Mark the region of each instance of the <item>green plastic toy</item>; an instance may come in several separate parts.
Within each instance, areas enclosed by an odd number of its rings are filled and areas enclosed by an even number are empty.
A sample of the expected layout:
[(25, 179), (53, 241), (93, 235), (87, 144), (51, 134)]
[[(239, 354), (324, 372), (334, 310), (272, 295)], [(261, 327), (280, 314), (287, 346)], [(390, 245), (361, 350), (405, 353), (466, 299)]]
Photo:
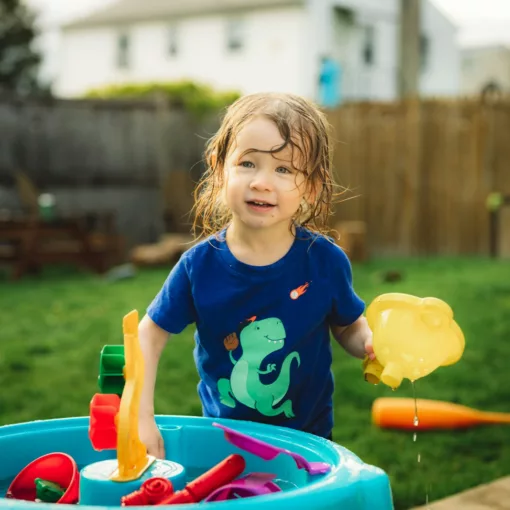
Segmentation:
[(125, 380), (123, 372), (125, 364), (124, 345), (105, 345), (101, 351), (98, 384), (102, 394), (115, 394), (121, 396), (124, 388)]
[(65, 490), (59, 485), (53, 482), (47, 481), (40, 478), (35, 478), (36, 492), (36, 498), (42, 502), (47, 503), (55, 503), (61, 499), (65, 492)]

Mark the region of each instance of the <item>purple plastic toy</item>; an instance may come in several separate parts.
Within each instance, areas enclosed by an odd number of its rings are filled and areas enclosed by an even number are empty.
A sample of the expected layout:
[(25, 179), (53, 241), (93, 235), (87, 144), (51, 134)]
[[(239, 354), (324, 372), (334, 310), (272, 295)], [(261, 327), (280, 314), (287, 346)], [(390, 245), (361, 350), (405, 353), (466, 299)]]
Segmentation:
[(222, 501), (234, 499), (245, 498), (263, 495), (282, 491), (272, 480), (275, 475), (262, 473), (252, 473), (218, 489), (209, 495), (204, 501), (208, 502), (215, 501)]
[(302, 456), (285, 449), (277, 447), (263, 441), (254, 438), (236, 431), (218, 423), (214, 422), (213, 425), (224, 430), (225, 438), (234, 445), (243, 450), (258, 456), (265, 460), (271, 460), (280, 454), (285, 454), (291, 456), (299, 469), (305, 469), (311, 475), (323, 474), (327, 473), (332, 469), (329, 464), (322, 462), (309, 462)]

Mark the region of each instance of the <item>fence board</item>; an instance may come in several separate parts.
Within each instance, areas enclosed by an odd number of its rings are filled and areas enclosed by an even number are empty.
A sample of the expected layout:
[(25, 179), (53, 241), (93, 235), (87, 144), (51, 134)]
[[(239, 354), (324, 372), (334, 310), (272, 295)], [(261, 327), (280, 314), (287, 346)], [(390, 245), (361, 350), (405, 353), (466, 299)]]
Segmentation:
[[(128, 245), (156, 240), (164, 230), (165, 220), (173, 228), (189, 228), (189, 219), (180, 226), (179, 221), (192, 206), (193, 175), (197, 179), (202, 171), (201, 162), (205, 138), (217, 128), (217, 119), (199, 120), (181, 109), (170, 108), (162, 101), (31, 100), (0, 96), (0, 209), (12, 209), (21, 205), (14, 186), (16, 172), (21, 170), (29, 176), (39, 190), (53, 193), (57, 199), (57, 206), (64, 215), (89, 211), (116, 211), (118, 231), (127, 238)], [(176, 185), (164, 187), (169, 182)]]
[(510, 193), (510, 103), (483, 104), (477, 100), (460, 99), (453, 101), (430, 101), (382, 104), (354, 104), (346, 105), (329, 114), (337, 135), (336, 156), (334, 162), (337, 179), (351, 187), (351, 196), (360, 194), (359, 198), (337, 205), (335, 220), (359, 220), (367, 223), (368, 241), (372, 253), (392, 255), (433, 255), (488, 254), (488, 213), (486, 207), (486, 198), (491, 191)]

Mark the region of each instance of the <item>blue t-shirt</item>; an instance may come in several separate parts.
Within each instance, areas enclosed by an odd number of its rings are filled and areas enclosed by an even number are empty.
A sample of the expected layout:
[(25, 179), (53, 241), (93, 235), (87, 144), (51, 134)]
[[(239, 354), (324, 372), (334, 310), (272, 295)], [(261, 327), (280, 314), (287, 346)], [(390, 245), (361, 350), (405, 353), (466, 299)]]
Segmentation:
[(328, 437), (333, 427), (332, 397), (333, 393), (332, 357), (329, 324), (344, 326), (352, 324), (364, 312), (364, 303), (353, 291), (350, 263), (343, 251), (329, 239), (298, 227), (295, 241), (286, 255), (274, 264), (260, 267), (245, 264), (236, 259), (227, 246), (224, 231), (194, 246), (185, 253), (169, 275), (161, 290), (148, 308), (148, 315), (159, 326), (170, 333), (178, 334), (189, 324), (196, 323), (194, 356), (200, 379), (198, 390), (205, 416), (239, 419), (281, 425)]

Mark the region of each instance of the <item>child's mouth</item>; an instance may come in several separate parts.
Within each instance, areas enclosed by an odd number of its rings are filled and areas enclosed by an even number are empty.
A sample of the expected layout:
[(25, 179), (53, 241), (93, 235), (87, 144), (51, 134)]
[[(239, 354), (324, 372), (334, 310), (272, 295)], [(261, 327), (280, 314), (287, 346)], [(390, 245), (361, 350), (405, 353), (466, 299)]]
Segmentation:
[(247, 204), (252, 208), (257, 209), (268, 210), (276, 206), (273, 206), (275, 205), (266, 202), (256, 201), (247, 201)]

